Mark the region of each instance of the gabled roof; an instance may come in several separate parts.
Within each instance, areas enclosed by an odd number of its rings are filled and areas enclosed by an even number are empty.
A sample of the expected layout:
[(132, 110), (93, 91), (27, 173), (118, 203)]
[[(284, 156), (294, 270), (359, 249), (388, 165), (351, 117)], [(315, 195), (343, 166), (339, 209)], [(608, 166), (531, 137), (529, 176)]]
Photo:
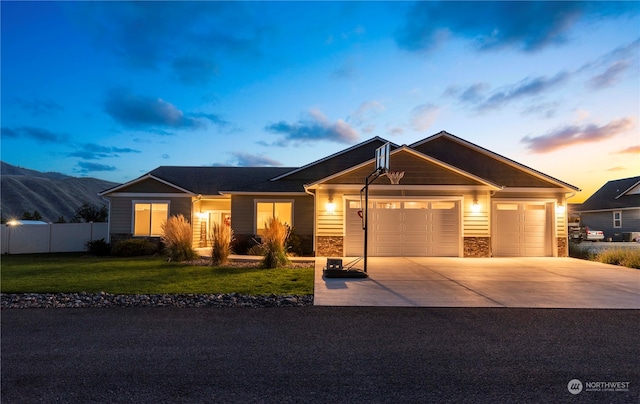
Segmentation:
[(588, 211), (607, 210), (629, 208), (640, 208), (640, 192), (635, 191), (640, 183), (640, 176), (627, 178), (609, 181), (600, 188), (581, 205), (577, 210), (581, 212)]
[(301, 180), (308, 183), (323, 178), (327, 177), (369, 160), (374, 156), (375, 150), (386, 143), (390, 143), (390, 149), (393, 150), (400, 147), (377, 136), (324, 158), (316, 161), (272, 179), (274, 181), (278, 181), (284, 178), (292, 180)]
[(455, 136), (445, 131), (441, 131), (437, 134), (408, 146), (425, 154), (489, 181), (504, 187), (563, 188), (579, 191), (579, 188), (542, 173), (538, 171)]

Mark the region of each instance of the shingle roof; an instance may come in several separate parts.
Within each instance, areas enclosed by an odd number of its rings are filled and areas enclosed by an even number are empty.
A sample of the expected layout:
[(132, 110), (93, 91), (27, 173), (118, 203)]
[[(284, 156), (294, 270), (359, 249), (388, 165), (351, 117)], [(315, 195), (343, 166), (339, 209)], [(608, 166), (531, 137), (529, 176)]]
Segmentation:
[(590, 211), (597, 210), (618, 209), (634, 207), (640, 208), (640, 194), (628, 194), (620, 195), (640, 182), (640, 176), (627, 178), (609, 181), (599, 189), (580, 206), (576, 211)]
[(161, 166), (153, 170), (149, 174), (197, 194), (214, 195), (225, 192), (304, 192), (303, 181), (280, 181), (273, 183), (270, 179), (291, 171), (295, 168), (287, 167), (195, 167), (173, 166)]

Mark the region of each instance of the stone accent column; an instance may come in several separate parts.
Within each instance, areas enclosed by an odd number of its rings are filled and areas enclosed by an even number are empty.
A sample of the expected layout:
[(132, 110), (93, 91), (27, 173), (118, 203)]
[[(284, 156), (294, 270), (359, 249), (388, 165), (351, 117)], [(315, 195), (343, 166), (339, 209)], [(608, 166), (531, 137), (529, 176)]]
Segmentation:
[(568, 241), (567, 237), (558, 237), (557, 240), (557, 253), (558, 257), (567, 257), (569, 256), (568, 251)]
[(337, 257), (342, 257), (344, 253), (343, 245), (344, 241), (342, 236), (317, 236), (316, 241), (316, 256)]
[(491, 237), (464, 237), (464, 250), (463, 257), (492, 257), (491, 248)]

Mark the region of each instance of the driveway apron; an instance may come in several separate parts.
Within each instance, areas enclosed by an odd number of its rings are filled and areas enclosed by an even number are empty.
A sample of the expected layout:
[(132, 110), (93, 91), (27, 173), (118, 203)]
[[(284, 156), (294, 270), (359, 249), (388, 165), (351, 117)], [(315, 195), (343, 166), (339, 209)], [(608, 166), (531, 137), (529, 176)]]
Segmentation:
[[(425, 307), (490, 307), (640, 309), (640, 270), (570, 258), (541, 257), (537, 258), (493, 258), (369, 257), (367, 267), (369, 279), (324, 278), (322, 271), (327, 260), (318, 256), (315, 267), (314, 305), (323, 306), (402, 306)], [(363, 268), (361, 260), (354, 268)], [(344, 258), (345, 265), (354, 259)]]

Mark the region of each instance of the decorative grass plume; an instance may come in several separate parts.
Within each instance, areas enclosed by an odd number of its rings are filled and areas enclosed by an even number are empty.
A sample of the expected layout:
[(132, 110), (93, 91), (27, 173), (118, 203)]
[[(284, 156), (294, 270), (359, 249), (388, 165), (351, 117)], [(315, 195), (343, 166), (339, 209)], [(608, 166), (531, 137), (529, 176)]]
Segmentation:
[(169, 254), (169, 260), (174, 261), (186, 261), (195, 259), (199, 256), (192, 247), (193, 230), (187, 219), (181, 214), (176, 216), (172, 216), (161, 226), (162, 232), (161, 238)]

